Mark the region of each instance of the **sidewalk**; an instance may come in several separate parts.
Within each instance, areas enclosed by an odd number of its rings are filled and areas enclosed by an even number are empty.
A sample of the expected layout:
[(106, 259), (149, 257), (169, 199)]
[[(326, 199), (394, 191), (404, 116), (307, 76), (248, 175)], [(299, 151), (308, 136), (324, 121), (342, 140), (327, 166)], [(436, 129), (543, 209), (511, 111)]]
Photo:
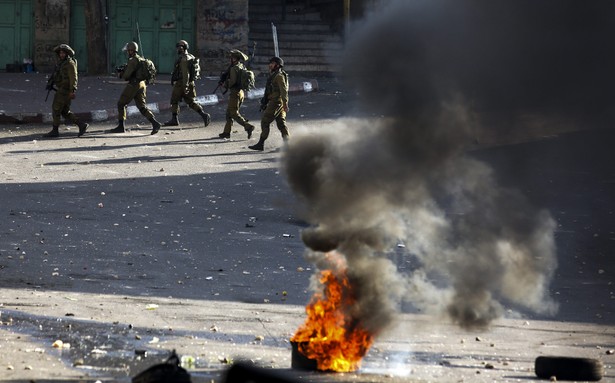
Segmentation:
[[(2, 98), (0, 105), (0, 124), (15, 124), (44, 123), (51, 122), (51, 106), (54, 94), (50, 93), (46, 102), (45, 99), (47, 92), (45, 88), (48, 73), (0, 73), (0, 91)], [(111, 76), (90, 76), (80, 75), (78, 86), (77, 96), (70, 108), (82, 121), (91, 122), (97, 122), (117, 119), (117, 109), (116, 104), (126, 82)], [(159, 75), (154, 85), (148, 85), (147, 92), (148, 107), (156, 114), (170, 109), (169, 99), (171, 94), (170, 75)], [(197, 102), (204, 106), (227, 102), (227, 95), (223, 95), (220, 88), (216, 94), (211, 93), (217, 86), (218, 77), (205, 77), (197, 82)], [(314, 79), (292, 77), (289, 91), (293, 93), (318, 91), (318, 82)], [(264, 93), (265, 77), (259, 76), (256, 81), (257, 88), (248, 92), (247, 99), (260, 99)], [(128, 116), (140, 114), (133, 101), (127, 108)]]

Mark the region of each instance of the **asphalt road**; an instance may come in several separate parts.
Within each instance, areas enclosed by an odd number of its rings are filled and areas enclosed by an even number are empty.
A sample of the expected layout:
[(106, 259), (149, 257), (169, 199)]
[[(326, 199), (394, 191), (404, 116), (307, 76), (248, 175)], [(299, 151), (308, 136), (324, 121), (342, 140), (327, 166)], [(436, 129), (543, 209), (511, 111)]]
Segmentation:
[[(104, 133), (113, 123), (93, 124), (84, 138), (76, 138), (76, 129), (61, 128), (62, 138), (42, 141), (39, 136), (50, 128), (44, 125), (0, 126), (0, 201), (0, 317), (3, 324), (0, 366), (7, 381), (125, 380), (173, 348), (197, 358), (196, 381), (210, 381), (237, 354), (284, 371), (290, 366), (288, 337), (302, 320), (302, 308), (310, 297), (309, 279), (315, 267), (304, 259), (300, 233), (307, 225), (278, 165), (284, 146), (275, 127), (263, 153), (250, 151), (244, 131), (238, 129), (231, 140), (217, 139), (223, 125), (223, 104), (209, 108), (214, 122), (207, 128), (200, 127), (199, 116), (187, 110), (182, 125), (150, 137), (147, 122), (137, 116), (128, 121), (133, 130), (123, 135)], [(433, 323), (408, 306), (398, 333), (389, 335), (368, 354), (366, 370), (359, 374), (302, 376), (302, 381), (512, 381), (532, 379), (533, 357), (551, 352), (600, 357), (607, 366), (607, 380), (613, 380), (614, 356), (604, 351), (615, 348), (615, 278), (615, 198), (615, 130), (586, 129), (549, 136), (528, 132), (517, 142), (490, 142), (488, 146), (473, 149), (470, 154), (491, 164), (503, 184), (521, 189), (537, 206), (548, 208), (557, 220), (558, 267), (550, 292), (561, 308), (556, 317), (527, 316), (502, 320), (488, 333), (472, 334), (442, 323)], [(340, 117), (356, 115), (354, 97), (332, 80), (319, 80), (320, 92), (294, 96), (288, 120), (293, 134), (330, 128)], [(71, 343), (71, 348), (59, 351), (50, 346), (57, 337)], [(249, 117), (256, 118), (257, 100), (248, 100), (244, 107)], [(154, 358), (135, 360), (134, 349), (147, 349)], [(393, 363), (401, 352), (412, 356)]]

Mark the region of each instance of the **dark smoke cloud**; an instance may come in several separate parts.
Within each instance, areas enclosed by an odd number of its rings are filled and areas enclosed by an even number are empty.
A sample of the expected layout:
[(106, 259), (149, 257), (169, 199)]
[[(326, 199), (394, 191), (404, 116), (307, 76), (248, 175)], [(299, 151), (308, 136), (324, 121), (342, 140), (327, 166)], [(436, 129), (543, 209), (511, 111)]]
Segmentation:
[[(308, 256), (320, 269), (329, 267), (325, 252), (334, 249), (345, 255), (352, 280), (360, 290), (353, 314), (377, 334), (393, 322), (401, 301), (408, 300), (425, 311), (444, 314), (464, 328), (484, 327), (502, 315), (505, 305), (513, 304), (541, 313), (555, 313), (556, 305), (548, 296), (548, 286), (556, 266), (555, 223), (548, 212), (531, 205), (521, 193), (498, 185), (491, 168), (466, 154), (477, 130), (510, 127), (510, 120), (529, 113), (547, 119), (576, 118), (580, 120), (605, 118), (612, 96), (614, 63), (611, 45), (615, 3), (610, 1), (557, 1), (517, 0), (513, 1), (395, 0), (355, 25), (346, 53), (346, 75), (362, 97), (361, 108), (386, 117), (368, 120), (342, 119), (325, 131), (296, 136), (283, 158), (283, 167), (294, 193), (304, 202), (311, 227), (302, 233)], [(420, 260), (420, 269), (403, 278), (386, 256), (398, 242), (404, 243), (409, 254)]]

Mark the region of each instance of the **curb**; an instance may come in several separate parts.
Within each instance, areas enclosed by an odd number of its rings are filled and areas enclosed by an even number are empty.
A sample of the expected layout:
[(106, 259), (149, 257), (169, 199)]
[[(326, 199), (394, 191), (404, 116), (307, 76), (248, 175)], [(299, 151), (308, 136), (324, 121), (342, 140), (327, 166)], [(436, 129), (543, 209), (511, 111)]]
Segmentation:
[[(14, 113), (8, 113), (4, 111), (0, 111), (0, 124), (22, 124), (49, 123), (53, 120), (51, 113), (28, 113), (24, 112)], [(74, 112), (82, 122), (101, 122), (109, 120), (116, 120), (118, 115), (117, 109), (112, 109), (92, 110), (89, 112)], [(289, 93), (307, 93), (319, 90), (318, 81), (313, 79), (299, 84), (293, 84), (289, 86)], [(208, 94), (210, 95), (199, 96), (194, 100), (202, 106), (207, 106), (214, 105), (226, 100), (226, 97), (220, 97), (216, 94)], [(148, 103), (147, 106), (154, 114), (158, 114), (162, 111), (168, 110), (172, 107), (169, 102), (158, 102), (156, 103)], [(257, 99), (263, 97), (265, 88), (257, 88), (247, 92), (246, 99)], [(127, 117), (140, 114), (138, 108), (133, 105), (127, 106)]]

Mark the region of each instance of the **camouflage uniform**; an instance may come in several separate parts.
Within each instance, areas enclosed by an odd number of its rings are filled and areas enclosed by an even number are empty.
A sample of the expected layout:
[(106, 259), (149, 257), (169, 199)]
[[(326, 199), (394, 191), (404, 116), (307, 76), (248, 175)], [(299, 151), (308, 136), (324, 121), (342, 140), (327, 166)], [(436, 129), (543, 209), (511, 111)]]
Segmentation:
[(241, 88), (240, 77), (240, 71), (245, 69), (244, 65), (241, 60), (245, 61), (249, 58), (242, 52), (234, 49), (230, 51), (231, 59), (231, 64), (229, 67), (226, 78), (223, 84), (225, 88), (230, 90), (229, 98), (226, 113), (226, 123), (223, 132), (218, 136), (222, 138), (230, 138), (231, 131), (234, 121), (243, 126), (250, 139), (255, 127), (251, 124), (240, 113), (240, 108), (244, 100), (245, 96), (244, 92)]
[(248, 147), (254, 150), (263, 150), (264, 144), (270, 133), (270, 124), (275, 121), (284, 141), (288, 141), (289, 137), (289, 132), (286, 123), (286, 115), (288, 108), (289, 97), (288, 92), (289, 88), (288, 75), (283, 69), (283, 60), (277, 57), (270, 59), (270, 65), (273, 61), (282, 63), (271, 71), (266, 84), (264, 97), (261, 100), (261, 110), (263, 110), (261, 121), (261, 135), (258, 143)]
[(52, 105), (52, 119), (53, 129), (43, 137), (59, 137), (59, 132), (58, 128), (61, 122), (61, 117), (72, 122), (79, 127), (79, 132), (78, 136), (82, 136), (89, 125), (79, 121), (78, 117), (69, 109), (77, 91), (78, 78), (77, 67), (77, 61), (73, 58), (74, 52), (67, 44), (61, 44), (54, 49), (60, 58), (60, 51), (65, 52), (65, 57), (60, 59), (51, 78), (50, 78), (47, 89), (51, 89), (55, 84), (56, 90)]
[(188, 44), (185, 40), (181, 40), (176, 46), (178, 49), (178, 55), (171, 78), (171, 82), (173, 86), (170, 103), (171, 103), (172, 118), (163, 125), (168, 126), (179, 126), (178, 116), (180, 109), (179, 102), (183, 99), (189, 107), (198, 113), (203, 119), (205, 128), (210, 122), (210, 115), (204, 112), (202, 106), (195, 101), (196, 96), (195, 79), (190, 76), (189, 62), (196, 58), (187, 52)]
[[(152, 130), (151, 134), (156, 134), (160, 128), (160, 123), (156, 120), (154, 115), (150, 109), (146, 106), (146, 93), (147, 87), (144, 80), (140, 81), (135, 77), (140, 64), (140, 57), (137, 52), (139, 47), (135, 42), (126, 44), (125, 50), (129, 51), (129, 58), (125, 67), (121, 73), (120, 78), (128, 82), (120, 96), (117, 104), (118, 110), (118, 118), (119, 122), (118, 126), (110, 131), (113, 133), (122, 133), (125, 131), (124, 122), (127, 116), (126, 109), (127, 106), (133, 99), (139, 111), (152, 125)], [(135, 53), (130, 55), (130, 50)]]

